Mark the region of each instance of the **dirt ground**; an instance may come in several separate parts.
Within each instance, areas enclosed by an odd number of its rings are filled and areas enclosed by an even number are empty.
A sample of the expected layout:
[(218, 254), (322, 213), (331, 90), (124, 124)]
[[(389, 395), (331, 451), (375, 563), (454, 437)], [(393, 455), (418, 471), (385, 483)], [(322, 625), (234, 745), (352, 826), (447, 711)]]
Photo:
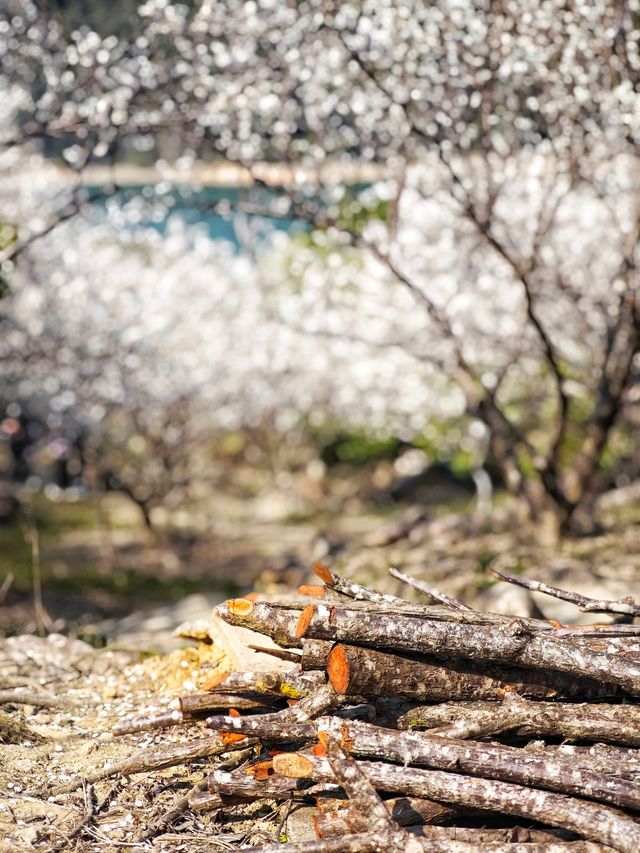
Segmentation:
[[(244, 841), (272, 837), (279, 806), (261, 816), (246, 804), (229, 809), (224, 818), (214, 813), (189, 814), (151, 840), (137, 842), (186, 790), (206, 775), (207, 760), (197, 760), (183, 766), (132, 775), (120, 780), (113, 774), (93, 785), (82, 781), (101, 769), (107, 773), (125, 759), (206, 735), (201, 723), (157, 733), (146, 733), (113, 738), (110, 728), (124, 717), (167, 708), (173, 696), (195, 691), (206, 674), (212, 674), (220, 662), (220, 652), (203, 645), (137, 663), (134, 654), (94, 649), (84, 643), (54, 634), (45, 639), (24, 635), (4, 640), (0, 645), (3, 702), (9, 713), (0, 713), (0, 818), (0, 851), (46, 850), (109, 851), (116, 849), (178, 851), (188, 849), (197, 853), (237, 846)], [(19, 699), (9, 702), (11, 690)]]
[[(282, 838), (304, 840), (305, 818), (287, 806), (239, 804), (220, 812), (188, 811), (150, 838), (143, 837), (187, 790), (205, 776), (211, 759), (201, 759), (182, 766), (83, 784), (80, 779), (136, 754), (204, 735), (201, 724), (115, 738), (110, 729), (121, 718), (167, 707), (176, 696), (193, 691), (220, 663), (220, 649), (202, 646), (177, 649), (172, 630), (184, 620), (206, 616), (212, 604), (226, 597), (220, 575), (235, 589), (257, 588), (275, 594), (309, 579), (311, 559), (321, 558), (337, 569), (376, 588), (412, 598), (414, 593), (386, 575), (391, 565), (479, 608), (522, 615), (540, 615), (568, 623), (587, 620), (571, 605), (492, 581), (485, 567), (497, 560), (502, 568), (592, 596), (614, 598), (630, 595), (640, 600), (640, 523), (619, 523), (600, 535), (544, 548), (523, 536), (512, 518), (496, 516), (490, 524), (465, 513), (426, 517), (412, 507), (387, 518), (364, 514), (344, 515), (320, 532), (318, 523), (253, 523), (241, 538), (229, 537), (221, 563), (208, 566), (215, 580), (209, 594), (201, 592), (147, 609), (138, 607), (126, 616), (97, 614), (91, 629), (103, 636), (107, 646), (101, 649), (56, 632), (42, 638), (26, 632), (0, 640), (0, 840), (0, 851), (69, 850), (98, 852), (116, 850), (202, 853)], [(180, 563), (204, 547), (201, 540), (181, 555), (174, 545), (138, 546), (151, 572), (154, 565), (186, 566), (185, 572), (203, 571), (202, 563)], [(33, 602), (20, 602), (26, 616), (22, 627), (29, 627)], [(59, 788), (77, 777), (80, 785), (67, 793)], [(244, 574), (225, 575), (235, 565), (244, 565)], [(73, 550), (73, 539), (59, 542), (59, 549)], [(77, 547), (93, 547), (85, 537)], [(121, 560), (116, 541), (114, 559)], [(10, 616), (18, 624), (18, 608)]]

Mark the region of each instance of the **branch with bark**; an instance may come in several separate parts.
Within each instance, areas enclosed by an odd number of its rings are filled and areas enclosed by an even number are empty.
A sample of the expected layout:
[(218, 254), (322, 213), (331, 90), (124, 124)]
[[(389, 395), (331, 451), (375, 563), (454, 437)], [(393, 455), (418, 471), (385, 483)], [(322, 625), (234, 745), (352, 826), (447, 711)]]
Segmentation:
[[(113, 731), (131, 737), (166, 724), (196, 725), (203, 714), (235, 702), (231, 711), (206, 717), (210, 737), (138, 754), (89, 776), (91, 782), (164, 768), (205, 758), (214, 765), (187, 795), (182, 794), (167, 813), (170, 819), (188, 810), (224, 809), (247, 801), (315, 803), (317, 810), (312, 825), (319, 840), (289, 845), (292, 851), (472, 850), (479, 848), (509, 853), (556, 850), (569, 852), (611, 849), (629, 853), (640, 846), (640, 716), (636, 635), (624, 631), (635, 626), (615, 625), (585, 635), (543, 620), (521, 620), (469, 610), (460, 602), (440, 598), (438, 605), (414, 605), (355, 584), (322, 564), (314, 568), (332, 594), (313, 588), (314, 604), (282, 599), (277, 603), (234, 598), (214, 610), (228, 622), (254, 628), (300, 651), (283, 654), (289, 671), (231, 673), (209, 681), (208, 692), (182, 697), (162, 714), (122, 720)], [(56, 796), (82, 783), (78, 777), (55, 788)], [(577, 605), (593, 605), (590, 599), (560, 591)]]

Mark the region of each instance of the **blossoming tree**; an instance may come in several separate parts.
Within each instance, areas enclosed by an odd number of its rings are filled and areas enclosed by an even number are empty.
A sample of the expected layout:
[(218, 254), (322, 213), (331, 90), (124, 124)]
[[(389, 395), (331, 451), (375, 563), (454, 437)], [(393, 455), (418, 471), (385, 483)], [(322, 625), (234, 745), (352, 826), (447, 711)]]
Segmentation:
[[(45, 259), (68, 224), (88, 204), (85, 171), (96, 164), (117, 164), (128, 151), (146, 151), (163, 170), (162, 152), (174, 151), (173, 173), (197, 174), (196, 161), (229, 162), (255, 189), (239, 208), (309, 223), (314, 235), (278, 242), (232, 286), (205, 285), (193, 283), (204, 261), (191, 244), (166, 268), (161, 244), (146, 271), (162, 293), (178, 288), (178, 267), (189, 264), (189, 290), (161, 305), (170, 313), (196, 293), (204, 308), (181, 326), (209, 330), (186, 340), (153, 350), (183, 361), (190, 350), (193, 362), (182, 374), (189, 398), (206, 399), (219, 384), (203, 367), (217, 363), (226, 397), (216, 409), (224, 419), (324, 407), (351, 421), (367, 418), (418, 433), (433, 416), (457, 416), (478, 453), (489, 453), (509, 489), (523, 497), (534, 514), (550, 507), (564, 527), (590, 524), (594, 499), (610, 482), (603, 469), (608, 450), (634, 455), (632, 426), (637, 414), (640, 337), (638, 250), (640, 231), (640, 6), (633, 2), (471, 2), (467, 0), (275, 3), (271, 0), (203, 1), (191, 6), (153, 0), (140, 5), (137, 29), (128, 40), (83, 29), (67, 33), (57, 17), (31, 3), (15, 3), (0, 32), (5, 93), (16, 109), (2, 141), (7, 158), (39, 147), (62, 154), (76, 181), (35, 200), (37, 214), (1, 216), (20, 230), (4, 251), (4, 273), (43, 287)], [(230, 272), (238, 260), (215, 258), (207, 248), (208, 268)], [(137, 298), (137, 275), (123, 253), (132, 298)], [(80, 248), (73, 263), (85, 264), (82, 282), (96, 281)], [(240, 355), (217, 361), (230, 347)], [(103, 196), (117, 190), (105, 182)]]

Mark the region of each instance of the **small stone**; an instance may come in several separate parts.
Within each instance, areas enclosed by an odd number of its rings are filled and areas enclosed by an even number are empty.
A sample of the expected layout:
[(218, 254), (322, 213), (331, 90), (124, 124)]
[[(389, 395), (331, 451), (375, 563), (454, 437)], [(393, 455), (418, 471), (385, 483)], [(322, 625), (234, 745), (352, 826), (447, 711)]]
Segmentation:
[(288, 818), (285, 827), (285, 833), (289, 841), (294, 843), (308, 841), (317, 839), (313, 821), (317, 810), (313, 807), (303, 807), (291, 812)]

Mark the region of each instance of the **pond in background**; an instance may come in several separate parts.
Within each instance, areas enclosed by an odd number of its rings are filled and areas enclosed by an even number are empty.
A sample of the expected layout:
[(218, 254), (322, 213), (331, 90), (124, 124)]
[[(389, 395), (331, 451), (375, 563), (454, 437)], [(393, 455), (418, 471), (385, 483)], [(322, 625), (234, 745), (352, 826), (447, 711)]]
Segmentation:
[[(166, 233), (172, 220), (178, 219), (188, 226), (200, 227), (212, 239), (223, 240), (233, 245), (236, 251), (247, 251), (267, 241), (274, 232), (293, 234), (308, 231), (311, 227), (305, 222), (285, 215), (265, 215), (270, 209), (274, 214), (279, 200), (285, 197), (277, 190), (256, 189), (252, 187), (221, 186), (198, 188), (172, 186), (168, 184), (151, 185), (134, 185), (121, 188), (111, 197), (94, 201), (96, 208), (108, 211), (112, 220), (126, 228), (151, 227), (161, 233)], [(100, 192), (102, 187), (88, 187), (90, 193)]]

